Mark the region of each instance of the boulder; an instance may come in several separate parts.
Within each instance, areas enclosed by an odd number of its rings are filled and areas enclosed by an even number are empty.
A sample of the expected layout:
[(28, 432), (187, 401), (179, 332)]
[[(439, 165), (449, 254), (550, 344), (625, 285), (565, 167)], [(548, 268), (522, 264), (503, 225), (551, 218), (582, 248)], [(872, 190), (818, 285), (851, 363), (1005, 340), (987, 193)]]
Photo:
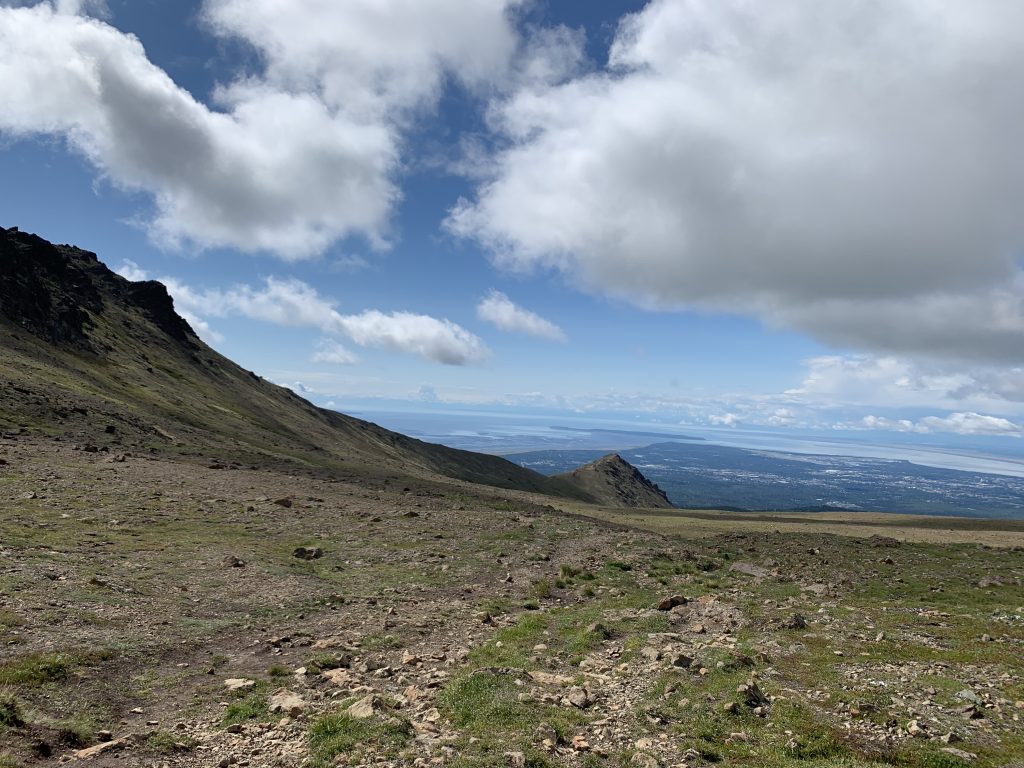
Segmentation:
[(293, 556), (300, 559), (307, 560), (312, 560), (317, 559), (323, 556), (323, 551), (320, 547), (306, 546), (299, 546), (293, 552)]
[(282, 688), (274, 692), (268, 700), (268, 708), (271, 713), (281, 713), (293, 717), (297, 717), (302, 714), (306, 708), (306, 703), (299, 695), (287, 689)]
[(383, 708), (383, 704), (380, 698), (375, 694), (370, 694), (354, 703), (346, 709), (346, 714), (350, 717), (357, 720), (363, 720), (371, 717)]
[(668, 611), (678, 606), (686, 605), (689, 601), (686, 597), (679, 595), (674, 595), (664, 598), (657, 604), (656, 608), (660, 611)]

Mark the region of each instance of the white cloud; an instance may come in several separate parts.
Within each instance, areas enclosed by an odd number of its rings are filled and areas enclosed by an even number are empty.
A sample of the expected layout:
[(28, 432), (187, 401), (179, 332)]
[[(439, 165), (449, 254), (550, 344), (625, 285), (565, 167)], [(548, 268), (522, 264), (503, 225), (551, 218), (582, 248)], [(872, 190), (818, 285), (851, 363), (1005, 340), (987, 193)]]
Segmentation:
[(460, 326), (446, 319), (439, 319), (429, 316), (404, 312), (383, 313), (376, 310), (369, 310), (356, 315), (339, 315), (335, 320), (334, 326), (360, 346), (377, 346), (414, 354), (449, 365), (462, 365), (482, 361), (488, 357), (489, 351), (480, 339)]
[(344, 335), (360, 346), (385, 348), (418, 356), (448, 365), (464, 365), (482, 361), (488, 357), (489, 351), (480, 338), (450, 320), (406, 312), (383, 313), (377, 310), (369, 310), (356, 314), (342, 314), (335, 309), (333, 303), (322, 297), (310, 285), (295, 279), (267, 278), (263, 288), (241, 285), (225, 291), (217, 290), (198, 291), (173, 279), (164, 280), (176, 304), (188, 312), (215, 317), (235, 315), (286, 326), (316, 328), (326, 333)]
[(417, 110), (433, 107), (449, 72), (471, 85), (502, 76), (517, 40), (506, 11), (515, 0), (438, 0), (331, 3), (320, 0), (207, 0), (202, 16), (215, 34), (242, 39), (256, 48), (266, 69), (225, 84), (214, 94), (215, 109), (197, 100), (148, 59), (139, 40), (99, 20), (76, 14), (97, 5), (61, 0), (55, 6), (45, 1), (30, 7), (0, 7), (0, 131), (17, 136), (58, 135), (93, 164), (102, 177), (120, 187), (151, 193), (156, 210), (147, 227), (154, 240), (167, 245), (226, 246), (296, 258), (314, 256), (342, 237), (359, 234), (378, 247), (385, 245), (391, 209), (400, 194), (394, 179), (400, 168), (403, 133)]
[(736, 427), (741, 421), (740, 417), (734, 413), (726, 413), (724, 414), (712, 414), (707, 417), (708, 422), (715, 426)]
[(206, 0), (203, 15), (209, 26), (220, 35), (240, 38), (259, 50), (267, 63), (266, 80), (297, 92), (319, 91), (326, 103), (341, 107), (364, 122), (401, 117), (403, 111), (432, 104), (439, 96), (447, 73), (452, 73), (470, 86), (503, 77), (518, 43), (509, 13), (519, 0), (385, 0), (359, 0), (341, 3), (328, 0), (295, 0), (284, 5), (278, 0)]
[(552, 267), (566, 272), (587, 289), (623, 297), (652, 308), (699, 307), (753, 314), (835, 344), (935, 357), (1018, 362), (1024, 357), (1024, 280), (1015, 261), (1024, 239), (1019, 203), (1024, 197), (1024, 156), (1018, 150), (1024, 94), (1015, 84), (1024, 66), (1024, 5), (1014, 0), (984, 0), (966, 5), (934, 0), (857, 1), (850, 3), (786, 0), (766, 6), (744, 0), (655, 0), (620, 24), (606, 70), (552, 85), (532, 83), (493, 105), (491, 122), (507, 141), (472, 201), (460, 201), (447, 221), (452, 232), (483, 242), (500, 265), (514, 269)]
[(961, 410), (965, 407), (1010, 413), (1019, 410), (1024, 400), (1024, 368), (955, 365), (944, 363), (921, 364), (909, 359), (890, 356), (834, 356), (813, 357), (804, 362), (807, 370), (802, 384), (784, 393), (803, 402), (831, 405), (852, 405), (883, 406), (889, 408), (937, 408)]
[(918, 430), (923, 431), (929, 431), (952, 432), (964, 435), (1012, 435), (1021, 436), (1022, 428), (1018, 425), (1004, 418), (991, 416), (970, 412), (956, 412), (944, 417), (925, 417), (918, 422)]
[(880, 429), (893, 431), (906, 432), (916, 431), (914, 422), (908, 419), (894, 419), (871, 415), (867, 415), (861, 419), (861, 425), (867, 429)]
[(797, 421), (798, 417), (795, 411), (790, 408), (780, 407), (775, 409), (767, 419), (767, 424), (771, 426), (780, 427), (793, 426)]
[(327, 363), (341, 365), (350, 365), (358, 362), (358, 356), (335, 341), (328, 339), (321, 339), (317, 345), (317, 350), (312, 357), (312, 362)]
[(555, 341), (565, 341), (566, 337), (561, 328), (531, 311), (527, 310), (511, 301), (504, 293), (493, 290), (477, 305), (477, 313), (480, 318), (503, 330), (518, 332)]
[(119, 267), (114, 270), (117, 274), (126, 279), (133, 282), (143, 281), (148, 279), (148, 273), (132, 260), (125, 259)]
[(901, 432), (932, 433), (954, 433), (962, 435), (999, 435), (1021, 437), (1024, 431), (1021, 426), (1005, 418), (971, 412), (956, 412), (943, 416), (928, 416), (915, 421), (908, 419), (895, 419), (870, 415), (863, 418), (858, 426), (839, 425), (843, 428), (853, 428), (876, 429)]

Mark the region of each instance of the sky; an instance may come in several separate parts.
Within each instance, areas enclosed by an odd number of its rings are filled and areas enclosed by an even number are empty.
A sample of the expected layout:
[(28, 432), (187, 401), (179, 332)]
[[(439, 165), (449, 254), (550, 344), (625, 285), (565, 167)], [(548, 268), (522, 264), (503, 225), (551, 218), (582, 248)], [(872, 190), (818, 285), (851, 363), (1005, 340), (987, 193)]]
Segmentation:
[(0, 223), (84, 247), (128, 279), (158, 279), (168, 285), (178, 309), (208, 343), (238, 363), (326, 405), (373, 402), (648, 415), (665, 423), (739, 429), (824, 430), (872, 439), (902, 435), (1019, 440), (1024, 433), (1024, 155), (1019, 148), (1024, 119), (1024, 5), (1016, 0), (853, 0), (842, 4), (807, 0), (682, 0), (557, 2), (553, 0), (71, 0), (0, 2)]

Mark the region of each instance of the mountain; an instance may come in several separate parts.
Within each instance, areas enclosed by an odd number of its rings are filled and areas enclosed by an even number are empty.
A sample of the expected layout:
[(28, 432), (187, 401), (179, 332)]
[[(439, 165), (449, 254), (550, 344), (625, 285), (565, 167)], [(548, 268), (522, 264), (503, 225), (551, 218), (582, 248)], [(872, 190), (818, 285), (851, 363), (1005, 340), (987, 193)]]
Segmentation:
[(554, 476), (579, 488), (605, 505), (636, 508), (672, 508), (673, 506), (664, 492), (618, 454), (613, 452), (570, 472)]
[(374, 475), (379, 477), (435, 474), (480, 484), (590, 501), (590, 496), (563, 479), (549, 478), (498, 457), (426, 443), (318, 406), (240, 367), (205, 344), (176, 310), (164, 285), (155, 281), (131, 282), (112, 272), (93, 253), (68, 245), (54, 245), (35, 235), (0, 227), (0, 430), (40, 432), (87, 445), (89, 449), (170, 454), (237, 465), (286, 466), (329, 471), (337, 476)]

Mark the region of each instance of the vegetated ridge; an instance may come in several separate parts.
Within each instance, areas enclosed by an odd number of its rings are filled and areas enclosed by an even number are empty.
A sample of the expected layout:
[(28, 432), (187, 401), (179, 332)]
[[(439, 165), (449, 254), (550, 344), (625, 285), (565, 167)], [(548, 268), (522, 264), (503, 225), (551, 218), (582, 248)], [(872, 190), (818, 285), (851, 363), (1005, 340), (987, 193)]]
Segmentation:
[(561, 479), (552, 479), (495, 456), (469, 452), (420, 441), (315, 405), (292, 392), (243, 369), (207, 346), (176, 311), (164, 285), (156, 281), (131, 282), (109, 270), (93, 253), (68, 245), (56, 245), (12, 227), (0, 234), (0, 428), (35, 430), (109, 450), (133, 450), (267, 466), (295, 466), (352, 476), (367, 472), (437, 474), (475, 483), (590, 501), (589, 495)]
[(637, 508), (672, 508), (673, 505), (663, 491), (617, 453), (611, 453), (570, 472), (555, 476), (579, 488), (604, 505)]

